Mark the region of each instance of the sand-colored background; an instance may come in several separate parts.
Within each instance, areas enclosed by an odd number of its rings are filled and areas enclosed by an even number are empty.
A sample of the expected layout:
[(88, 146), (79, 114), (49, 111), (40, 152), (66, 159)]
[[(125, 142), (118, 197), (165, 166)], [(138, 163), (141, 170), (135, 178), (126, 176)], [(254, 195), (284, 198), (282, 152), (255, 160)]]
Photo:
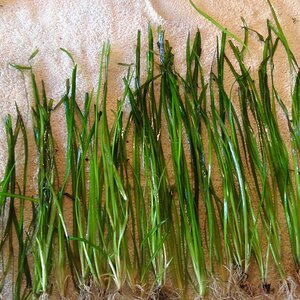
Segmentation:
[[(26, 114), (28, 104), (25, 100), (24, 88), (20, 73), (8, 67), (8, 62), (16, 62), (20, 64), (26, 64), (29, 56), (35, 49), (39, 49), (40, 55), (35, 59), (34, 68), (39, 78), (45, 79), (49, 97), (59, 100), (64, 91), (64, 79), (70, 75), (71, 62), (58, 48), (63, 47), (70, 51), (79, 65), (80, 80), (79, 85), (80, 90), (89, 90), (94, 87), (97, 79), (99, 53), (103, 41), (110, 39), (112, 51), (110, 65), (111, 86), (109, 98), (112, 104), (121, 94), (122, 77), (124, 73), (124, 68), (116, 64), (120, 62), (133, 62), (137, 30), (141, 29), (145, 42), (146, 38), (148, 22), (155, 28), (161, 24), (166, 31), (166, 35), (178, 55), (176, 56), (177, 68), (184, 67), (186, 37), (188, 32), (200, 28), (202, 33), (204, 53), (202, 58), (204, 66), (209, 67), (215, 54), (216, 37), (219, 33), (218, 29), (202, 18), (191, 6), (188, 0), (120, 0), (88, 0), (84, 1), (72, 0), (67, 1), (59, 0), (46, 1), (40, 0), (0, 0), (0, 87), (1, 117), (10, 112), (14, 112), (14, 102), (18, 104)], [(255, 29), (266, 34), (266, 19), (272, 17), (266, 1), (234, 0), (225, 1), (195, 0), (196, 4), (237, 35), (242, 37), (241, 23), (240, 16), (244, 17), (250, 27)], [(300, 17), (300, 0), (274, 0), (273, 3), (294, 53), (299, 57)], [(261, 53), (257, 49), (259, 43), (252, 42), (250, 46), (251, 57), (253, 65), (260, 60)], [(286, 73), (286, 64), (282, 65), (281, 74)], [(2, 138), (3, 128), (0, 134)]]
[[(39, 54), (34, 61), (34, 68), (38, 80), (44, 78), (49, 97), (58, 102), (65, 89), (65, 79), (70, 76), (72, 64), (69, 58), (58, 49), (62, 47), (71, 52), (79, 66), (78, 88), (80, 97), (96, 86), (98, 71), (98, 59), (102, 43), (109, 38), (111, 45), (109, 105), (114, 108), (117, 100), (122, 95), (122, 78), (127, 71), (117, 63), (129, 63), (134, 62), (137, 29), (141, 29), (144, 46), (146, 43), (148, 22), (155, 28), (160, 24), (166, 32), (166, 38), (169, 39), (176, 55), (176, 65), (178, 70), (184, 70), (185, 46), (188, 31), (194, 32), (198, 27), (201, 31), (203, 40), (203, 53), (202, 62), (207, 71), (214, 60), (216, 41), (219, 31), (195, 11), (187, 0), (66, 0), (0, 0), (0, 165), (0, 175), (5, 169), (5, 132), (3, 124), (6, 114), (15, 114), (15, 102), (19, 106), (29, 129), (31, 127), (30, 118), (30, 108), (31, 102), (29, 81), (27, 77), (23, 78), (21, 73), (8, 66), (10, 62), (26, 64), (29, 56), (35, 49), (39, 49)], [(266, 33), (266, 20), (272, 16), (266, 1), (236, 0), (221, 1), (205, 0), (195, 0), (195, 4), (241, 38), (243, 35), (241, 17), (242, 15), (250, 27), (264, 34)], [(272, 0), (291, 47), (298, 59), (300, 59), (300, 0)], [(279, 88), (283, 101), (288, 104), (290, 91), (288, 68), (283, 50), (279, 55), (277, 69)], [(54, 130), (58, 147), (62, 156), (65, 143), (65, 136), (61, 129), (64, 125), (63, 112), (57, 112)], [(249, 61), (254, 71), (261, 59), (261, 46), (254, 34), (250, 41)], [(31, 151), (33, 161), (36, 151)], [(31, 170), (30, 175), (35, 176), (35, 171)], [(21, 150), (17, 157), (22, 155)], [(60, 164), (62, 171), (64, 166)]]

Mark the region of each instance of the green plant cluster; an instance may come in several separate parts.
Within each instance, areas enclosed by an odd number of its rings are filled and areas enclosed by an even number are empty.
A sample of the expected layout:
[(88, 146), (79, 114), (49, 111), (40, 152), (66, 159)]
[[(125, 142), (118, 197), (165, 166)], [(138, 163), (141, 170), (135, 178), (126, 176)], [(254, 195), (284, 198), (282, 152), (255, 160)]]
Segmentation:
[[(261, 61), (257, 73), (250, 71), (245, 61), (248, 50), (248, 36), (253, 32), (244, 22), (244, 40), (239, 45), (227, 39), (228, 31), (223, 29), (217, 44), (215, 63), (206, 77), (201, 63), (201, 36), (198, 30), (192, 39), (189, 35), (186, 46), (186, 71), (184, 75), (178, 73), (174, 65), (174, 55), (162, 29), (158, 30), (158, 47), (154, 46), (152, 29), (148, 29), (148, 47), (146, 51), (146, 71), (141, 70), (141, 35), (138, 31), (135, 64), (125, 65), (128, 71), (124, 79), (123, 97), (118, 101), (113, 123), (108, 121), (108, 81), (110, 44), (104, 44), (101, 54), (98, 85), (96, 90), (86, 94), (83, 104), (76, 99), (77, 65), (67, 50), (74, 64), (71, 79), (67, 80), (65, 94), (56, 106), (47, 96), (44, 85), (38, 88), (32, 66), (12, 65), (19, 71), (30, 73), (33, 93), (32, 119), (37, 161), (36, 196), (32, 197), (27, 195), (28, 152), (33, 146), (28, 143), (28, 133), (18, 107), (16, 122), (8, 115), (5, 121), (7, 144), (7, 165), (0, 186), (0, 211), (1, 219), (0, 244), (1, 262), (0, 292), (10, 278), (14, 299), (27, 299), (49, 294), (55, 289), (62, 297), (67, 295), (67, 286), (71, 284), (79, 291), (86, 291), (94, 285), (104, 299), (111, 292), (121, 294), (127, 287), (137, 298), (164, 299), (168, 297), (183, 297), (192, 286), (198, 296), (206, 296), (211, 278), (219, 277), (226, 281), (225, 266), (238, 274), (240, 286), (246, 282), (250, 264), (255, 264), (258, 268), (263, 289), (270, 293), (269, 266), (274, 263), (281, 279), (287, 276), (282, 260), (281, 230), (288, 230), (291, 250), (296, 272), (300, 270), (300, 76), (299, 67), (273, 9), (274, 23), (267, 21), (267, 38), (255, 32), (263, 46)], [(285, 48), (292, 78), (291, 109), (282, 100), (274, 82), (275, 57), (278, 47)], [(67, 138), (65, 157), (66, 168), (63, 176), (58, 175), (57, 167), (58, 161), (52, 129), (52, 114), (59, 109), (64, 109)], [(16, 143), (22, 143), (24, 150), (22, 168), (16, 168)], [(72, 225), (66, 222), (66, 202), (72, 202)], [(280, 129), (283, 121), (288, 125), (288, 142)], [(226, 87), (227, 72), (234, 78), (230, 92)], [(284, 211), (285, 223), (279, 223), (279, 210)], [(279, 113), (287, 119), (280, 120)]]

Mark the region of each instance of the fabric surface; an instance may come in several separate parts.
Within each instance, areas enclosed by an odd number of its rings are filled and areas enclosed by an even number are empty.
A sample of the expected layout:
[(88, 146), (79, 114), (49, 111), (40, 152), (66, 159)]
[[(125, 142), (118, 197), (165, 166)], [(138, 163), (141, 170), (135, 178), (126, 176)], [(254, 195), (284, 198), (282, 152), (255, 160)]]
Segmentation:
[[(175, 52), (175, 62), (178, 70), (184, 70), (185, 48), (188, 31), (195, 32), (198, 27), (201, 31), (203, 43), (203, 55), (202, 60), (204, 68), (208, 71), (214, 59), (216, 47), (216, 38), (221, 33), (218, 29), (197, 13), (187, 0), (55, 0), (0, 0), (0, 141), (0, 175), (4, 172), (6, 153), (4, 119), (7, 114), (15, 115), (15, 102), (19, 106), (28, 127), (31, 128), (30, 117), (31, 94), (29, 78), (10, 67), (8, 63), (17, 63), (25, 66), (30, 55), (35, 49), (39, 49), (39, 55), (34, 59), (33, 66), (38, 80), (44, 79), (49, 97), (58, 102), (65, 91), (65, 79), (71, 76), (72, 63), (65, 53), (59, 50), (60, 47), (67, 49), (74, 57), (79, 66), (78, 94), (82, 99), (85, 91), (89, 91), (96, 86), (98, 75), (99, 59), (102, 43), (110, 39), (111, 51), (108, 101), (112, 110), (116, 105), (116, 101), (122, 94), (122, 78), (127, 71), (117, 63), (134, 63), (137, 30), (141, 29), (143, 46), (147, 44), (147, 27), (149, 22), (155, 31), (157, 26), (161, 25)], [(204, 0), (195, 0), (195, 4), (217, 20), (224, 26), (241, 38), (243, 37), (241, 15), (250, 27), (266, 35), (266, 20), (271, 18), (271, 12), (265, 0), (234, 0), (222, 1)], [(300, 56), (299, 46), (300, 36), (300, 0), (272, 0), (291, 48), (299, 60)], [(279, 88), (283, 101), (289, 103), (290, 88), (288, 67), (285, 54), (281, 50), (280, 57), (284, 63), (277, 68)], [(261, 45), (255, 35), (251, 35), (249, 50), (249, 61), (254, 70), (261, 59)], [(56, 121), (53, 128), (58, 148), (62, 150), (65, 145), (65, 133), (61, 131), (64, 120), (63, 111), (55, 115)], [(31, 151), (31, 160), (35, 160), (35, 151)], [(287, 233), (283, 238), (288, 246)], [(30, 173), (33, 178), (36, 174), (34, 169)], [(63, 171), (64, 165), (60, 164), (59, 168)], [(22, 156), (22, 148), (17, 156)], [(292, 264), (288, 267), (293, 268)]]
[[(58, 0), (47, 1), (39, 0), (0, 0), (0, 99), (1, 103), (0, 118), (2, 122), (7, 114), (15, 114), (15, 102), (25, 116), (25, 121), (30, 121), (30, 82), (25, 74), (25, 81), (21, 73), (8, 66), (9, 62), (26, 65), (29, 57), (34, 50), (39, 49), (39, 54), (34, 60), (33, 65), (38, 81), (44, 79), (49, 97), (58, 102), (65, 91), (65, 79), (70, 77), (72, 62), (59, 48), (64, 48), (71, 52), (79, 66), (78, 95), (83, 96), (85, 91), (89, 91), (96, 86), (98, 75), (99, 55), (103, 41), (110, 40), (111, 46), (110, 73), (109, 103), (112, 108), (116, 106), (116, 101), (122, 94), (122, 79), (126, 71), (119, 63), (133, 63), (134, 58), (137, 30), (141, 29), (143, 45), (147, 44), (147, 27), (149, 22), (155, 30), (161, 24), (174, 50), (177, 70), (184, 70), (185, 48), (188, 31), (194, 32), (198, 27), (201, 31), (203, 43), (202, 64), (208, 71), (214, 59), (216, 48), (216, 37), (221, 33), (218, 29), (197, 13), (188, 0), (120, 0), (89, 0), (85, 1), (73, 0), (68, 1)], [(271, 18), (271, 13), (266, 1), (235, 0), (225, 1), (197, 0), (196, 4), (230, 30), (242, 38), (243, 34), (241, 16), (245, 19), (250, 27), (266, 35), (266, 20)], [(277, 0), (273, 2), (291, 47), (295, 54), (299, 56), (298, 44), (300, 35), (300, 0), (281, 1)], [(283, 64), (278, 70), (282, 99), (288, 99), (290, 90), (285, 53), (282, 53)], [(254, 71), (261, 59), (261, 46), (254, 34), (250, 40), (249, 59)], [(0, 173), (4, 171), (5, 163), (5, 143), (2, 143), (0, 154)], [(54, 126), (54, 132), (60, 133), (59, 121), (63, 122), (63, 114), (58, 119), (58, 126)], [(0, 126), (0, 139), (5, 140), (4, 126)], [(61, 135), (57, 143), (63, 144), (65, 140)]]
[[(39, 49), (40, 53), (33, 63), (39, 78), (43, 78), (46, 82), (49, 96), (57, 100), (62, 94), (64, 90), (64, 79), (70, 74), (71, 62), (58, 48), (63, 47), (71, 52), (79, 66), (80, 79), (79, 86), (81, 90), (89, 90), (94, 87), (97, 79), (98, 65), (98, 58), (102, 42), (110, 39), (112, 51), (111, 55), (110, 68), (111, 81), (110, 98), (112, 102), (120, 95), (122, 80), (124, 69), (116, 63), (134, 61), (134, 52), (137, 30), (141, 29), (144, 42), (146, 42), (148, 21), (155, 28), (160, 24), (166, 31), (166, 35), (177, 54), (177, 67), (182, 67), (185, 56), (185, 44), (188, 31), (194, 31), (197, 27), (201, 29), (203, 40), (203, 65), (209, 67), (214, 56), (216, 40), (219, 31), (195, 11), (187, 0), (152, 0), (138, 1), (128, 0), (118, 1), (92, 0), (82, 1), (72, 0), (68, 1), (58, 0), (47, 1), (39, 0), (1, 0), (0, 5), (0, 31), (1, 35), (0, 54), (0, 97), (2, 105), (1, 113), (2, 117), (9, 112), (14, 112), (14, 102), (18, 103), (25, 111), (28, 104), (24, 99), (24, 89), (21, 78), (20, 73), (8, 67), (8, 62), (16, 62), (20, 64), (26, 64), (28, 58), (35, 49)], [(230, 30), (242, 38), (241, 22), (240, 17), (244, 17), (250, 27), (266, 34), (266, 19), (272, 17), (266, 1), (235, 0), (225, 1), (197, 0), (196, 4)], [(300, 19), (299, 0), (281, 1), (277, 0), (273, 2), (292, 49), (298, 55), (297, 44), (300, 34)], [(260, 59), (260, 53), (256, 51), (257, 43), (250, 49), (251, 57), (255, 62)]]

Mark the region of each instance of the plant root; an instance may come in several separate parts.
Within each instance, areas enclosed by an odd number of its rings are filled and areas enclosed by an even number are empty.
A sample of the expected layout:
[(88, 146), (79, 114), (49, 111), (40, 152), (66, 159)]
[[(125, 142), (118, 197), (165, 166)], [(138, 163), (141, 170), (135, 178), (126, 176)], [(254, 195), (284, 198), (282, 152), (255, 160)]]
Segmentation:
[(50, 298), (48, 293), (45, 292), (43, 293), (39, 296), (39, 300), (49, 300)]
[(79, 296), (78, 299), (81, 300), (88, 300), (92, 299), (93, 294), (91, 290), (91, 287), (88, 285), (81, 285), (80, 288)]
[(256, 296), (255, 295), (255, 299), (276, 299), (274, 292), (274, 288), (272, 287), (271, 283), (269, 283), (265, 281), (265, 282), (262, 283), (261, 287), (258, 292)]
[(271, 292), (271, 284), (266, 282), (262, 284), (262, 287), (264, 294), (269, 295)]
[(97, 286), (95, 284), (91, 284), (89, 285), (82, 285), (80, 288), (78, 299), (80, 300), (84, 300), (101, 299), (105, 299), (105, 292)]
[(172, 289), (165, 286), (159, 286), (155, 288), (148, 294), (147, 300), (177, 300), (181, 299), (181, 296), (177, 292)]
[(123, 295), (122, 294), (120, 291), (116, 291), (109, 293), (109, 292), (106, 294), (104, 299), (107, 300), (129, 300), (129, 298)]
[(282, 281), (278, 291), (278, 297), (275, 298), (279, 299), (283, 299), (290, 300), (297, 299), (296, 291), (297, 287), (297, 283), (293, 280), (293, 278), (289, 276), (288, 278)]
[(226, 282), (223, 281), (217, 277), (213, 277), (210, 282), (209, 287), (210, 291), (211, 291), (210, 295), (211, 295), (213, 299), (228, 299), (227, 286)]
[(209, 286), (213, 299), (234, 299), (238, 300), (243, 299), (243, 300), (252, 299), (253, 295), (252, 288), (248, 281), (248, 276), (239, 266), (234, 268), (230, 269), (228, 280), (224, 281), (216, 277), (213, 278)]
[(136, 284), (132, 290), (133, 295), (135, 295), (135, 298), (133, 299), (142, 300), (146, 298), (146, 291), (143, 286)]

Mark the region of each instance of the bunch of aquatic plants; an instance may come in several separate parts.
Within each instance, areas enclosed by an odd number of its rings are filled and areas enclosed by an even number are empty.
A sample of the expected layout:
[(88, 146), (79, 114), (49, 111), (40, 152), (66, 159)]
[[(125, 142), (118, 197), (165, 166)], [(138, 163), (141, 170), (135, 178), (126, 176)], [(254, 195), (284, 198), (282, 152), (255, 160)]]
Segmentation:
[[(65, 49), (61, 49), (72, 61), (72, 77), (66, 80), (66, 91), (59, 101), (48, 98), (44, 84), (36, 81), (32, 64), (37, 51), (31, 55), (27, 65), (10, 64), (32, 82), (32, 129), (26, 128), (22, 114), (17, 106), (15, 117), (8, 115), (4, 123), (7, 139), (6, 156), (7, 162), (0, 186), (0, 212), (1, 216), (0, 247), (0, 291), (5, 297), (10, 287), (14, 299), (44, 298), (52, 294), (67, 297), (73, 289), (83, 299), (93, 294), (102, 299), (127, 295), (138, 298), (157, 299), (204, 296), (210, 293), (210, 288), (216, 297), (246, 297), (252, 295), (250, 266), (258, 269), (261, 285), (254, 289), (271, 294), (270, 265), (274, 266), (288, 293), (292, 293), (292, 281), (283, 264), (281, 232), (287, 230), (290, 241), (291, 255), (297, 273), (300, 267), (300, 183), (299, 162), (300, 140), (300, 73), (298, 63), (289, 45), (273, 8), (270, 4), (274, 22), (267, 21), (267, 37), (248, 27), (244, 20), (244, 39), (241, 40), (197, 8), (200, 13), (221, 29), (222, 33), (217, 42), (215, 59), (207, 77), (202, 66), (201, 34), (198, 30), (193, 37), (189, 33), (186, 45), (186, 74), (177, 73), (172, 49), (162, 29), (158, 29), (156, 47), (152, 30), (148, 27), (148, 43), (144, 52), (141, 40), (141, 31), (137, 35), (135, 63), (121, 64), (125, 69), (124, 87), (111, 118), (108, 108), (113, 103), (108, 100), (110, 43), (103, 44), (99, 60), (99, 77), (96, 89), (86, 93), (81, 102), (77, 94), (77, 79), (78, 67), (72, 55)], [(277, 64), (276, 53), (280, 47), (285, 51), (291, 78), (291, 108), (282, 100), (274, 79)], [(64, 112), (64, 122), (61, 126), (66, 134), (64, 162), (59, 161), (56, 140), (52, 130), (53, 114)], [(250, 70), (245, 59), (249, 53), (248, 41), (252, 33), (263, 45), (261, 63), (257, 70)], [(37, 187), (33, 195), (28, 194), (29, 174), (28, 165), (29, 149), (35, 149), (36, 161), (31, 167), (37, 170), (37, 176), (30, 185)], [(283, 122), (288, 129), (288, 136), (283, 136), (281, 129)], [(141, 59), (146, 56), (146, 70), (141, 70)], [(66, 166), (62, 175), (58, 170), (58, 163)], [(67, 219), (67, 210), (71, 210), (72, 220)], [(280, 222), (279, 213), (283, 213), (285, 222)]]

